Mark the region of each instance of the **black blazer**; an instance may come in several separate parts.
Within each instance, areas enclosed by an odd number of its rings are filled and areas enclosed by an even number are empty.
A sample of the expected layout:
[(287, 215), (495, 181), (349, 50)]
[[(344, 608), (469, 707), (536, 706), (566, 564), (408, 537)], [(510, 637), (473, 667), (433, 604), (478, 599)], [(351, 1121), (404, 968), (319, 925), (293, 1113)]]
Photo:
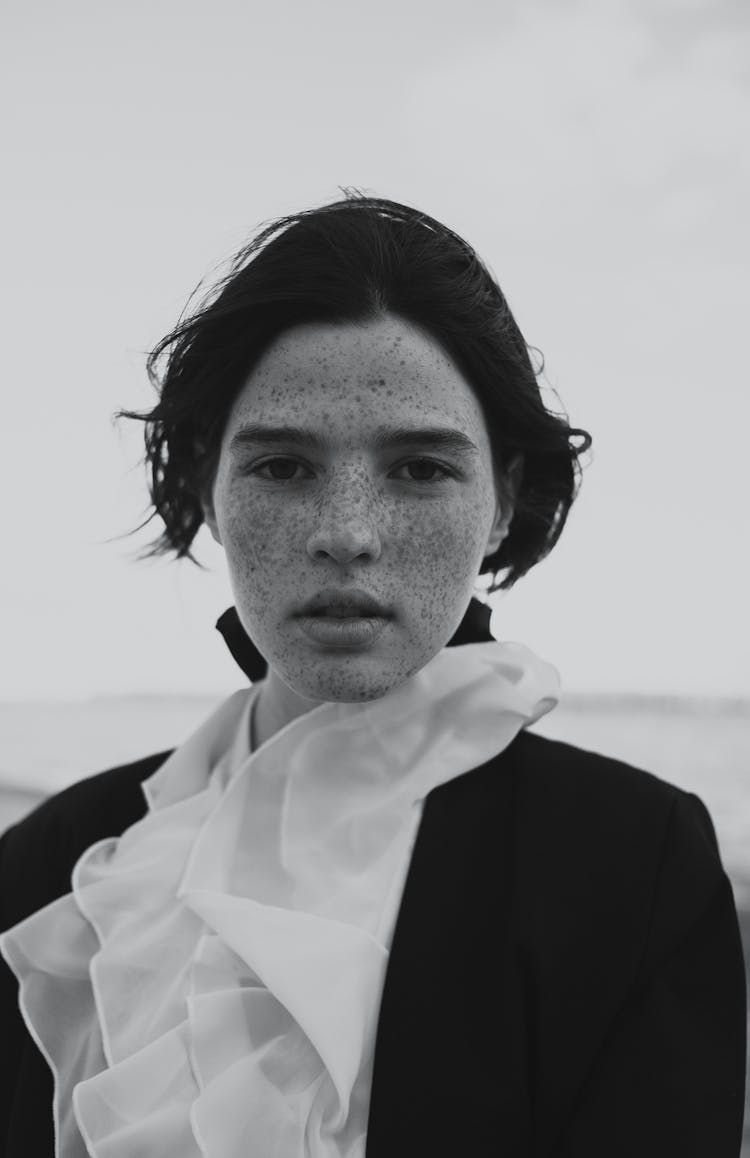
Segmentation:
[[(374, 1158), (738, 1158), (741, 1142), (745, 1070), (746, 991), (737, 913), (709, 814), (698, 797), (621, 762), (523, 730), (499, 756), (428, 793), (401, 900), (379, 1012), (366, 1154)], [(86, 778), (45, 801), (0, 838), (0, 914), (3, 930), (71, 889), (72, 868), (83, 851), (100, 838), (120, 834), (147, 811), (139, 785), (170, 755), (164, 752)], [(16, 979), (0, 957), (0, 1006), (3, 1034), (0, 1079), (0, 1144), (4, 1158), (53, 1158), (52, 1075), (18, 1014)], [(261, 674), (231, 611), (217, 625), (251, 679)], [(475, 604), (451, 643), (489, 637), (485, 609)]]

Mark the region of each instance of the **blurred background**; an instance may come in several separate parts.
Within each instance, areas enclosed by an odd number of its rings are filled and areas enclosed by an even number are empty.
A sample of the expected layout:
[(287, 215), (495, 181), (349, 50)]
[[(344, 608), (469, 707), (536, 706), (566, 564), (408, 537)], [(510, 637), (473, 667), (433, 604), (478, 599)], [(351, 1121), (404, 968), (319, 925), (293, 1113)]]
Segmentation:
[(0, 829), (43, 795), (104, 767), (180, 743), (221, 698), (244, 682), (213, 625), (232, 599), (219, 550), (204, 530), (195, 547), (204, 565), (135, 562), (133, 556), (158, 530), (155, 522), (131, 538), (118, 538), (142, 519), (147, 503), (140, 424), (111, 422), (115, 408), (152, 405), (144, 354), (174, 323), (193, 289), (269, 218), (338, 198), (343, 185), (415, 205), (464, 234), (495, 272), (528, 342), (544, 352), (544, 397), (594, 435), (580, 496), (555, 552), (507, 595), (492, 597), (494, 635), (524, 642), (560, 669), (564, 701), (537, 729), (628, 760), (699, 794), (711, 811), (746, 929), (750, 905), (750, 681), (747, 447), (750, 395), (742, 352), (750, 289), (750, 81), (750, 9), (739, 0), (386, 0), (370, 6), (345, 1), (133, 0), (127, 4), (6, 0), (0, 81), (4, 111), (2, 209), (4, 562), (0, 576), (3, 663), (0, 672)]

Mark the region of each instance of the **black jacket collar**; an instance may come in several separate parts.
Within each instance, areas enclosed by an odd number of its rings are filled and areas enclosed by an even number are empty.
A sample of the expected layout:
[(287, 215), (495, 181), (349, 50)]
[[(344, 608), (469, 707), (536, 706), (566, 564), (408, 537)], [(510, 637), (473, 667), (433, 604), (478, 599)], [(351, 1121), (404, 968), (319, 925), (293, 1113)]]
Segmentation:
[[(256, 682), (265, 676), (267, 669), (267, 663), (243, 628), (235, 607), (233, 605), (221, 615), (215, 625), (222, 636), (233, 658), (251, 682)], [(491, 608), (472, 597), (463, 619), (454, 635), (448, 642), (447, 646), (489, 641), (493, 639), (489, 629)]]

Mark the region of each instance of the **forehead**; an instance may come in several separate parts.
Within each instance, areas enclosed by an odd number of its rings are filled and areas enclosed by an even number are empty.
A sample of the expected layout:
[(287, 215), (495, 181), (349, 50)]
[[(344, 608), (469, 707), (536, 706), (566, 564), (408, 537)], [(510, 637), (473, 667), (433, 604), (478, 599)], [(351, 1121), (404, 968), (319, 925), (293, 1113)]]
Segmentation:
[(363, 323), (305, 323), (283, 332), (267, 349), (249, 375), (239, 393), (230, 416), (227, 433), (249, 417), (258, 420), (322, 421), (332, 433), (343, 429), (360, 431), (387, 418), (420, 422), (447, 419), (484, 440), (486, 433), (481, 407), (471, 386), (442, 345), (422, 328), (389, 314)]

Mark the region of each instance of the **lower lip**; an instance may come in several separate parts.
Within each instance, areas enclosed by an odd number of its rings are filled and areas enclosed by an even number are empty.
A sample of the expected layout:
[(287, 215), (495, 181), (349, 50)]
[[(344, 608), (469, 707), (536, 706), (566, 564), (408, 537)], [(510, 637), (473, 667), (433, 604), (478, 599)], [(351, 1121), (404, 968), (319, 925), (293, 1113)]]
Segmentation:
[(310, 638), (317, 642), (333, 646), (344, 647), (360, 646), (374, 642), (382, 632), (389, 621), (388, 617), (376, 616), (363, 616), (339, 618), (325, 615), (303, 615), (298, 618), (302, 629)]

